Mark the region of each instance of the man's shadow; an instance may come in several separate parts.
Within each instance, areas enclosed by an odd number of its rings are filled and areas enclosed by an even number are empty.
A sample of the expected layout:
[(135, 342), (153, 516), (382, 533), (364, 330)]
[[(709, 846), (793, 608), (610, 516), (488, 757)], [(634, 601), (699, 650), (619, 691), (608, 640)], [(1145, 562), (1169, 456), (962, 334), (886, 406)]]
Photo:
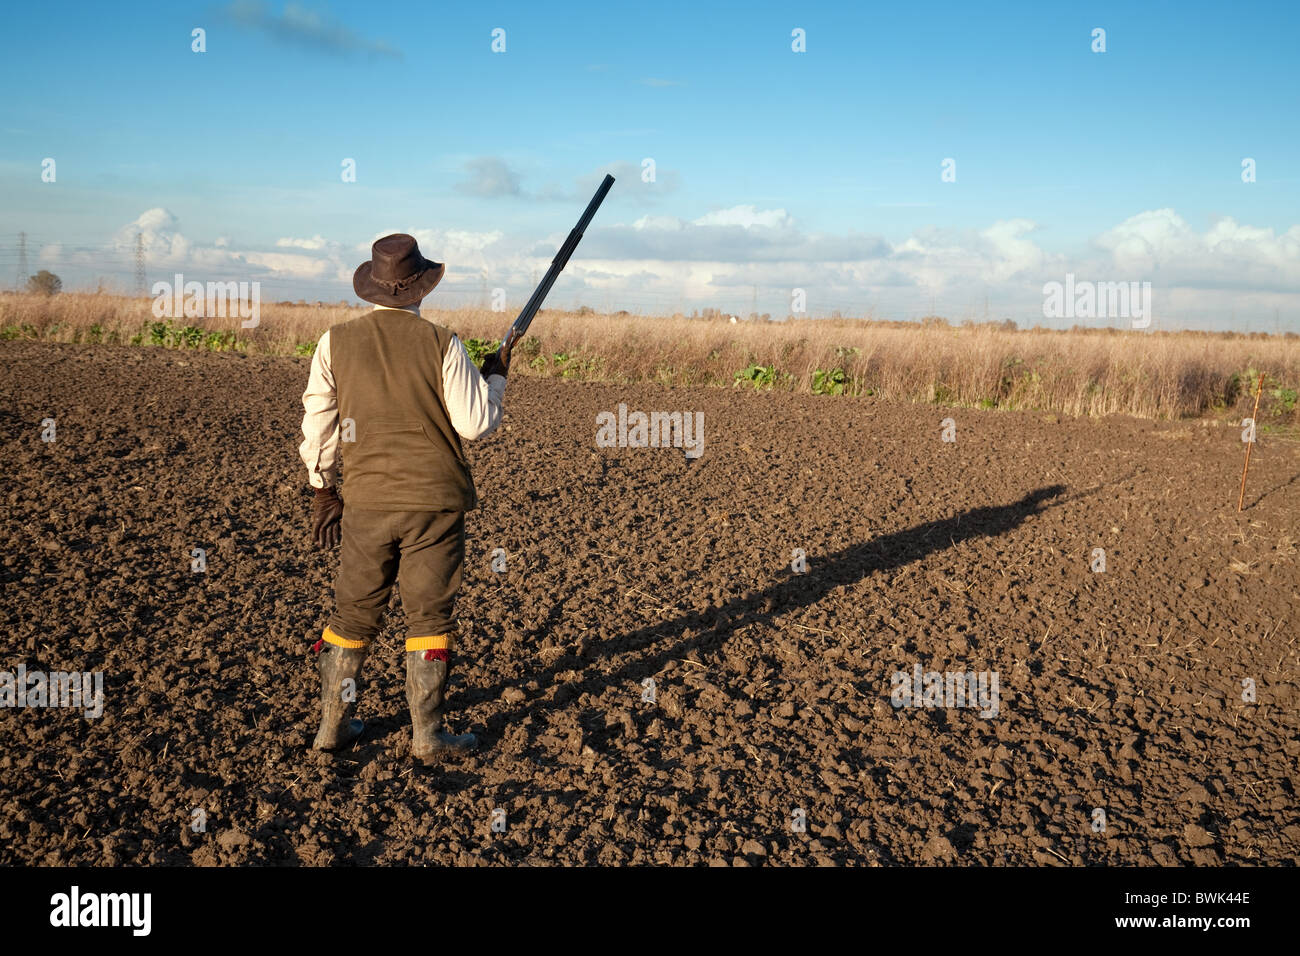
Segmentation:
[[(670, 660), (684, 657), (692, 651), (715, 650), (741, 628), (779, 613), (812, 605), (837, 588), (852, 585), (872, 574), (892, 570), (968, 540), (1005, 535), (1066, 490), (1060, 484), (1041, 488), (1008, 505), (978, 507), (951, 517), (931, 521), (847, 547), (811, 562), (808, 574), (792, 574), (760, 591), (733, 598), (718, 606), (684, 613), (671, 619), (651, 624), (605, 642), (585, 655), (565, 654), (535, 675), (542, 692), (550, 687), (557, 674), (574, 669), (587, 672), (579, 682), (571, 682), (549, 699), (539, 696), (489, 718), (487, 739), (492, 741), (523, 716), (563, 709), (582, 693), (600, 694), (612, 683), (636, 684), (659, 673)], [(510, 683), (505, 680), (488, 688), (464, 688), (460, 697), (463, 705), (498, 699)], [(626, 654), (634, 656), (626, 663), (609, 672), (592, 670), (598, 659)], [(687, 632), (691, 635), (649, 654), (636, 653), (673, 635)]]

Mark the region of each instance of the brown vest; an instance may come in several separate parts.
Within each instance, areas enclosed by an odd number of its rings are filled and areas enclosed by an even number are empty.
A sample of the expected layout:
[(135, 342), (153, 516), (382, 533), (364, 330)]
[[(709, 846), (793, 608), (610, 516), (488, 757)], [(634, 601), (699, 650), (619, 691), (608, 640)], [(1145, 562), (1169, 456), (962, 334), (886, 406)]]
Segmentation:
[(390, 511), (466, 511), (478, 507), (476, 493), (458, 434), (451, 424), (443, 396), (442, 366), (453, 335), (449, 330), (410, 313), (385, 308), (330, 328), (330, 357), (338, 398), (342, 440), (348, 438), (348, 419), (355, 424), (355, 442), (341, 441), (346, 504), (360, 508)]

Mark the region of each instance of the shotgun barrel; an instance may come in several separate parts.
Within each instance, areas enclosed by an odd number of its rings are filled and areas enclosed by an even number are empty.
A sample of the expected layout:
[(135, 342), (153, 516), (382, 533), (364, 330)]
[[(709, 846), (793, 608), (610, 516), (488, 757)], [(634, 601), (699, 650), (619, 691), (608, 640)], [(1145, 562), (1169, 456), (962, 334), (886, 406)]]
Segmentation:
[(555, 256), (548, 270), (529, 300), (512, 324), (501, 346), (501, 352), (508, 355), (513, 346), (527, 330), (551, 288), (581, 240), (584, 233), (615, 181), (614, 176), (606, 175), (574, 228), (570, 233)]

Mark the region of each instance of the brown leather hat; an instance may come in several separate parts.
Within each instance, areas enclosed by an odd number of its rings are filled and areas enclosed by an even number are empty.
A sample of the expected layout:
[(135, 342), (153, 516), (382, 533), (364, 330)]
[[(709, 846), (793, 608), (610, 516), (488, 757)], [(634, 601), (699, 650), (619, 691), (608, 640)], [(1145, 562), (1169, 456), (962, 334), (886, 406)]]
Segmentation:
[(372, 246), (372, 259), (362, 264), (356, 269), (353, 280), (354, 290), (359, 297), (375, 304), (393, 307), (404, 307), (420, 301), (440, 282), (445, 270), (444, 264), (424, 259), (413, 236), (405, 234), (393, 234), (377, 240)]

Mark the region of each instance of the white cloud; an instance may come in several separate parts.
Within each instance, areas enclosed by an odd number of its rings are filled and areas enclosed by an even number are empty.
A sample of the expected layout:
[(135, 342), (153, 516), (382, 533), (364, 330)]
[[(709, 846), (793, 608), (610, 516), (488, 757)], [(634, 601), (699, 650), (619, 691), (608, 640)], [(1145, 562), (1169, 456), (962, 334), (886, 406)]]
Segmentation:
[[(687, 218), (650, 214), (591, 228), (550, 300), (557, 305), (590, 298), (592, 304), (664, 310), (710, 306), (747, 310), (757, 288), (761, 310), (784, 316), (793, 287), (806, 289), (811, 312), (917, 316), (933, 310), (954, 319), (982, 316), (986, 299), (990, 317), (1042, 323), (1042, 285), (1072, 272), (1079, 280), (1152, 282), (1157, 327), (1203, 316), (1206, 324), (1223, 323), (1225, 316), (1252, 317), (1272, 329), (1274, 310), (1294, 326), (1300, 306), (1300, 224), (1280, 233), (1224, 217), (1199, 232), (1169, 208), (1141, 212), (1096, 236), (1088, 249), (1071, 255), (1039, 245), (1036, 222), (1021, 218), (1000, 220), (978, 230), (922, 229), (894, 240), (863, 234), (823, 234), (806, 231), (787, 209), (740, 205)], [(295, 280), (313, 290), (292, 297), (327, 298), (349, 295), (352, 270), (369, 255), (371, 241), (345, 243), (321, 236), (280, 238), (273, 249), (238, 249), (226, 238), (205, 245), (186, 237), (172, 212), (154, 207), (113, 234), (114, 258), (129, 275), (137, 234), (142, 236), (150, 274), (183, 271), (197, 279)], [(491, 287), (504, 287), (512, 301), (527, 297), (564, 237), (560, 232), (539, 241), (498, 231), (408, 228), (427, 257), (448, 264), (441, 292), (449, 305), (481, 295), (484, 273)], [(54, 245), (41, 249), (40, 260), (92, 275), (104, 266), (99, 251)]]
[(686, 228), (686, 222), (675, 217), (645, 215), (633, 222), (632, 228), (638, 230), (675, 231), (680, 232)]
[[(277, 240), (276, 245), (279, 248), (297, 248), (307, 250), (320, 250), (325, 248), (327, 244), (326, 240), (318, 234), (313, 237), (308, 239), (294, 238), (282, 238)], [(219, 239), (217, 245), (223, 244)]]
[[(205, 280), (251, 280), (266, 279), (327, 280), (350, 279), (351, 271), (342, 260), (340, 245), (318, 236), (308, 239), (279, 239), (276, 247), (324, 253), (318, 256), (302, 254), (233, 249), (229, 237), (218, 238), (209, 245), (196, 244), (181, 232), (178, 218), (166, 208), (157, 207), (146, 211), (113, 234), (111, 242), (118, 262), (133, 262), (138, 236), (142, 245), (148, 269), (152, 273), (164, 270), (197, 273), (193, 278)], [(97, 266), (93, 253), (82, 252), (75, 255), (74, 261), (85, 268)]]
[(1159, 274), (1166, 283), (1197, 288), (1230, 288), (1300, 292), (1300, 224), (1279, 235), (1274, 230), (1240, 224), (1230, 216), (1219, 219), (1205, 233), (1199, 233), (1171, 208), (1142, 212), (1095, 238), (1096, 248), (1109, 252), (1113, 271)]
[(741, 205), (686, 220), (675, 217), (644, 215), (628, 225), (616, 224), (592, 231), (584, 245), (583, 265), (619, 279), (601, 281), (606, 288), (622, 283), (628, 295), (646, 289), (748, 310), (754, 288), (769, 302), (788, 301), (790, 288), (806, 288), (814, 313), (838, 309), (858, 315), (871, 309), (887, 315), (921, 315), (934, 310), (955, 319), (1012, 316), (1029, 324), (1042, 323), (1042, 285), (1072, 272), (1080, 280), (1152, 282), (1157, 324), (1220, 323), (1228, 316), (1266, 318), (1271, 329), (1275, 312), (1295, 326), (1300, 288), (1300, 225), (1281, 233), (1222, 219), (1200, 233), (1170, 209), (1144, 212), (1097, 236), (1090, 251), (1074, 254), (1044, 248), (1036, 238), (1038, 223), (1022, 218), (999, 220), (980, 230), (923, 229), (894, 241), (863, 235), (822, 235), (805, 232), (786, 210)]
[(785, 230), (793, 229), (793, 220), (784, 209), (758, 210), (753, 205), (741, 205), (712, 212), (691, 221), (696, 226), (739, 226), (745, 229), (757, 227)]
[(806, 235), (798, 229), (794, 219), (783, 209), (760, 210), (749, 204), (709, 212), (691, 221), (669, 216), (644, 215), (629, 225), (614, 225), (592, 230), (583, 247), (588, 254), (613, 259), (673, 261), (774, 262), (844, 261), (877, 258), (887, 250), (878, 238), (857, 235), (839, 236)]

